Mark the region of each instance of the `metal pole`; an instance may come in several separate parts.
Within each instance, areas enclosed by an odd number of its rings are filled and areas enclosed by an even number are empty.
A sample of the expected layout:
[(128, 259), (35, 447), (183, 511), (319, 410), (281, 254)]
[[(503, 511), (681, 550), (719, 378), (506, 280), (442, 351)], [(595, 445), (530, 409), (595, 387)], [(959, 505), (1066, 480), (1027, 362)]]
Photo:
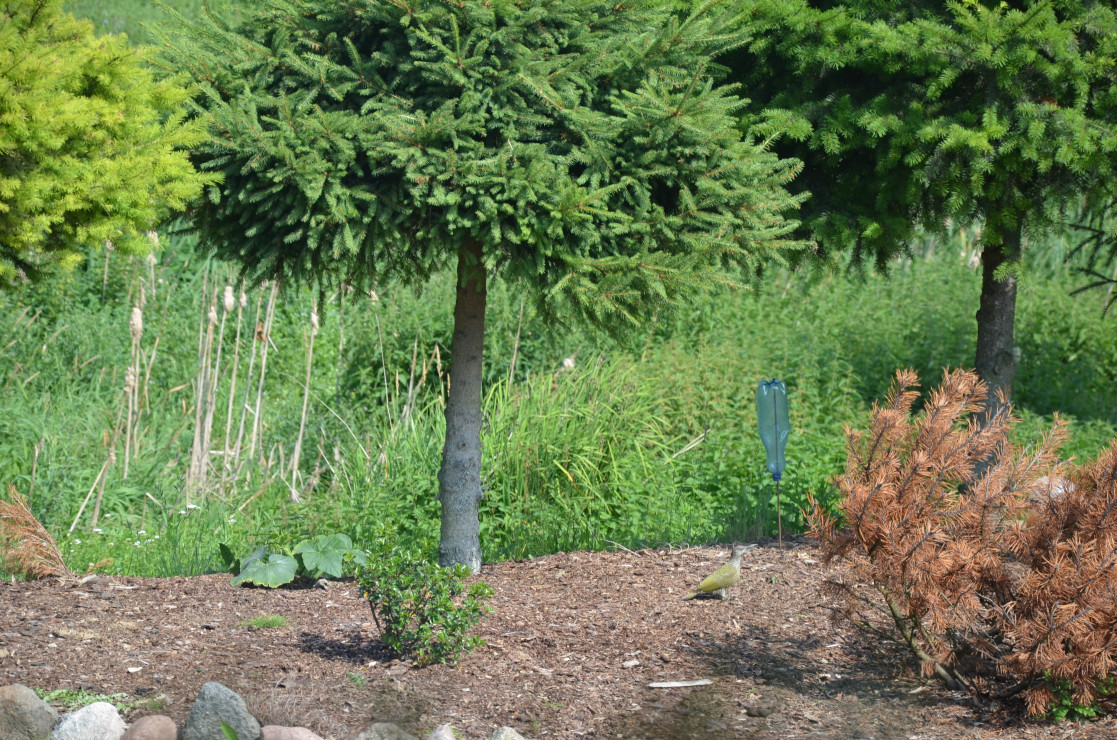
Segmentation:
[(782, 552), (782, 516), (780, 498), (780, 482), (777, 478), (776, 482), (777, 498), (778, 537), (779, 543), (779, 548)]

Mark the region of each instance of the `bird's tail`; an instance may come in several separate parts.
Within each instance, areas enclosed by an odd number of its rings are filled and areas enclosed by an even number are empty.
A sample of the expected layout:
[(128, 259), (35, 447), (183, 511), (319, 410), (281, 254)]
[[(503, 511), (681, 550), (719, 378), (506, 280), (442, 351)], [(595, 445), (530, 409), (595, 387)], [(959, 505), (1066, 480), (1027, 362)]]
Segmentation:
[(689, 600), (694, 598), (700, 593), (697, 591), (693, 591), (683, 596), (680, 600)]

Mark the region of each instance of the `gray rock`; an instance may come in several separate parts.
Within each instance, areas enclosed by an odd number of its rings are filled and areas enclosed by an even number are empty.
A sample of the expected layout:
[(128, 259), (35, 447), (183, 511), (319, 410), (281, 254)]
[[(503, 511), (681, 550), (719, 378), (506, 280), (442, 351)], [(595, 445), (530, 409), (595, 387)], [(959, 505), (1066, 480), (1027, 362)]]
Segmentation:
[(388, 723), (375, 723), (357, 736), (354, 740), (419, 740), (412, 735), (402, 730), (394, 724)]
[(107, 702), (95, 702), (62, 716), (50, 736), (50, 740), (120, 740), (127, 729), (115, 706)]
[(261, 728), (261, 740), (323, 740), (321, 737), (305, 727), (288, 727), (282, 726), (268, 725)]
[(7, 740), (29, 740), (47, 738), (57, 723), (59, 716), (56, 711), (40, 698), (29, 688), (19, 683), (0, 687), (0, 738)]
[(190, 710), (181, 734), (181, 740), (225, 740), (220, 723), (224, 722), (237, 733), (238, 740), (260, 740), (261, 730), (259, 723), (248, 711), (243, 699), (230, 689), (217, 682), (209, 682), (204, 684)]
[(426, 740), (456, 740), (450, 725), (448, 724), (443, 724), (433, 730)]
[(490, 739), (491, 740), (525, 740), (519, 733), (512, 728), (506, 726), (496, 729)]
[(162, 715), (149, 715), (136, 720), (127, 730), (121, 740), (177, 740), (178, 729), (174, 721), (169, 717)]

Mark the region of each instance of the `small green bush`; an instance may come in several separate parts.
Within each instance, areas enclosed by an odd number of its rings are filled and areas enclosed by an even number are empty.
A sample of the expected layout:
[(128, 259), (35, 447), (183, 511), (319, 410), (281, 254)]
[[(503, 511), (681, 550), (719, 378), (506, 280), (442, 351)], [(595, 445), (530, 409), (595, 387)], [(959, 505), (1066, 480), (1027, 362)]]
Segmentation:
[[(483, 604), (494, 592), (484, 581), (465, 586), (461, 580), (470, 574), (469, 568), (459, 563), (451, 568), (443, 568), (410, 550), (391, 546), (381, 537), (379, 554), (370, 553), (366, 565), (358, 566), (357, 579), (363, 594), (368, 598), (382, 642), (399, 657), (414, 655), (418, 665), (453, 661), (485, 643), (479, 636), (467, 634), (490, 610)], [(454, 602), (464, 592), (464, 597)]]

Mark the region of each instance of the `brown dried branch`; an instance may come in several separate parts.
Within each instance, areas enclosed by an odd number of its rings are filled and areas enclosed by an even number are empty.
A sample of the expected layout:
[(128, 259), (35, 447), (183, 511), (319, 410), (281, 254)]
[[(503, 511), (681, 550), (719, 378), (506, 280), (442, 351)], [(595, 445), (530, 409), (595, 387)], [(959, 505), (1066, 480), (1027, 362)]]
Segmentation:
[(1016, 680), (1009, 694), (1023, 691), (1030, 712), (1043, 713), (1053, 699), (1050, 681), (1068, 681), (1082, 704), (1100, 699), (1099, 682), (1117, 669), (1117, 441), (1094, 462), (1075, 469), (1056, 457), (1067, 431), (1059, 420), (1036, 446), (1025, 450), (1012, 445), (1008, 436), (1015, 421), (1008, 410), (978, 424), (988, 396), (985, 387), (972, 372), (947, 371), (920, 413), (913, 413), (918, 379), (912, 371), (900, 371), (884, 405), (874, 405), (866, 431), (847, 429), (848, 464), (834, 484), (841, 494), (837, 518), (810, 498), (808, 520), (826, 560), (840, 558), (850, 564), (857, 579), (871, 584), (882, 596), (899, 633), (924, 666), (949, 684), (963, 683), (975, 692), (992, 685), (980, 675), (964, 675), (958, 655), (975, 656), (996, 673)]
[(0, 561), (7, 572), (33, 579), (49, 576), (65, 576), (70, 574), (59, 549), (50, 534), (33, 515), (24, 499), (11, 484), (9, 490), (10, 501), (0, 500)]

